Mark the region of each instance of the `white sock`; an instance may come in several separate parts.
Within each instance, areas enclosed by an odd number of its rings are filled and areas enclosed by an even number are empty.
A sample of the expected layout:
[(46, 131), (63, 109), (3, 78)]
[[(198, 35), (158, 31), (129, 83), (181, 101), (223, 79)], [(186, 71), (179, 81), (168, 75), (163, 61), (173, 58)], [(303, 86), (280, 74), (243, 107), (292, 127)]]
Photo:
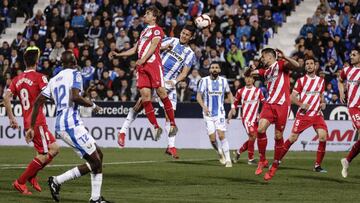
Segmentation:
[(55, 179), (54, 179), (57, 184), (61, 184), (69, 180), (72, 180), (81, 176), (80, 172), (78, 168), (79, 167), (74, 167), (76, 168), (71, 169), (60, 175), (55, 177)]
[(224, 153), (226, 161), (229, 162), (227, 161), (231, 161), (229, 149), (229, 144), (226, 138), (222, 139), (224, 140), (221, 140), (222, 145), (222, 149)]
[(218, 148), (218, 154), (221, 155), (224, 153), (222, 147), (222, 142), (217, 139), (216, 140)]
[(96, 174), (91, 173), (91, 199), (94, 200), (98, 200), (100, 198), (101, 190), (103, 175), (102, 173)]
[(128, 131), (128, 129), (134, 120), (137, 118), (138, 112), (135, 112), (132, 107), (131, 109), (130, 107), (129, 112), (124, 123), (123, 123), (122, 127), (120, 131), (120, 133), (125, 133), (125, 135)]
[[(170, 148), (175, 147), (175, 136), (169, 137), (168, 135), (168, 147)], [(165, 125), (165, 130), (167, 135), (169, 134), (170, 130), (170, 122), (166, 122)]]

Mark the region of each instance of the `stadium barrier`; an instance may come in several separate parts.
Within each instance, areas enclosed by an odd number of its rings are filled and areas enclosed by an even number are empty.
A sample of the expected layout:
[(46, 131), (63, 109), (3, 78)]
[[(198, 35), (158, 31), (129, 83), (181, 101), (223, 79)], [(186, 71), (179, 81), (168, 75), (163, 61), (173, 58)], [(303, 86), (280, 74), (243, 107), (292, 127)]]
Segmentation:
[[(104, 107), (103, 112), (93, 117), (88, 113), (88, 117), (86, 117), (86, 109), (82, 109), (84, 124), (101, 147), (117, 147), (117, 133), (121, 126), (129, 110), (133, 103), (123, 103), (101, 102), (100, 105)], [(211, 148), (208, 137), (206, 133), (205, 123), (201, 117), (201, 109), (197, 104), (187, 103), (182, 103), (177, 108), (182, 110), (177, 112), (177, 124), (180, 130), (176, 140), (176, 146), (179, 148), (187, 148), (206, 149)], [(327, 151), (347, 151), (358, 137), (352, 127), (351, 121), (348, 121), (349, 117), (346, 107), (342, 106), (328, 106), (324, 113), (329, 130), (327, 146)], [(165, 148), (167, 145), (167, 138), (164, 134), (159, 142), (154, 141), (154, 136), (148, 121), (141, 114), (128, 131), (126, 139), (126, 147), (133, 148)], [(0, 108), (0, 146), (26, 146), (23, 129), (23, 122), (21, 117), (21, 108), (20, 104), (14, 104), (14, 112), (21, 127), (15, 130), (11, 129), (4, 108)], [(233, 119), (229, 125), (226, 134), (230, 144), (231, 149), (239, 148), (247, 138), (242, 122), (238, 119)], [(313, 129), (306, 129), (300, 136), (297, 142), (292, 146), (291, 150), (296, 150), (317, 151), (318, 140)], [(44, 110), (48, 117), (47, 122), (51, 131), (54, 132), (55, 120), (54, 116), (56, 111), (54, 104), (47, 104)], [(290, 134), (291, 128), (294, 122), (292, 119), (296, 110), (295, 106), (290, 114), (284, 135), (286, 139)], [(267, 130), (268, 138), (268, 149), (272, 151), (274, 144), (274, 127), (272, 126)], [(163, 111), (156, 105), (156, 114), (160, 117), (159, 123), (164, 124)], [(61, 146), (67, 146), (58, 137)]]

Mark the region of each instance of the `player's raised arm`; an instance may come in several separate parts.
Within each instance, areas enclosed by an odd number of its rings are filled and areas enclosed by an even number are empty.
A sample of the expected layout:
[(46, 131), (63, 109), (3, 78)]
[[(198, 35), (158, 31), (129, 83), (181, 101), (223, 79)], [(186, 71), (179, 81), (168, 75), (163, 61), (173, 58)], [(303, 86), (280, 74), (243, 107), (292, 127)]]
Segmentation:
[(290, 57), (286, 56), (285, 55), (281, 50), (277, 49), (276, 48), (277, 55), (279, 59), (284, 59), (286, 61), (285, 66), (286, 67), (289, 69), (297, 69), (301, 68), (300, 64), (295, 60)]
[[(157, 47), (161, 40), (161, 37), (159, 36), (155, 36), (157, 37), (154, 37), (151, 41), (150, 47), (148, 51), (143, 55), (141, 59), (139, 59), (136, 63), (137, 65), (141, 65), (145, 63), (149, 57), (153, 55)], [(155, 32), (155, 34), (157, 30), (158, 31), (157, 29)]]
[(13, 96), (13, 94), (10, 90), (6, 91), (4, 98), (4, 104), (10, 123), (10, 127), (14, 129), (19, 128), (19, 126), (12, 111), (11, 104), (11, 100)]

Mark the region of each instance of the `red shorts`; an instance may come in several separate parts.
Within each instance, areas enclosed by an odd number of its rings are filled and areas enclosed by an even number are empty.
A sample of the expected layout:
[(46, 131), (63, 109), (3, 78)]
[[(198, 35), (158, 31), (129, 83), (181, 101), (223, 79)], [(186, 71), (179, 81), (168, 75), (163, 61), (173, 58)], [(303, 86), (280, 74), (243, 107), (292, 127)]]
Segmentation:
[(52, 134), (48, 129), (47, 125), (44, 125), (40, 126), (35, 126), (34, 129), (34, 137), (33, 139), (34, 147), (38, 153), (42, 154), (46, 154), (48, 151), (50, 143), (51, 144), (55, 142), (56, 140), (54, 136)]
[(324, 131), (328, 132), (327, 126), (324, 120), (324, 117), (320, 115), (314, 116), (305, 116), (297, 115), (292, 129), (292, 133), (299, 134), (301, 133), (308, 128), (312, 126), (315, 129), (313, 130), (321, 129), (326, 130)]
[(255, 135), (257, 134), (258, 126), (258, 122), (251, 122), (243, 120), (243, 124), (247, 134), (250, 135), (250, 134)]
[(137, 86), (139, 89), (144, 88), (148, 88), (155, 89), (164, 86), (163, 73), (162, 69), (162, 65), (157, 63), (145, 63), (145, 64), (138, 66), (137, 67)]
[(350, 108), (348, 110), (351, 117), (352, 123), (354, 128), (358, 130), (360, 130), (360, 108), (354, 107)]
[(264, 103), (260, 115), (260, 119), (264, 119), (268, 120), (271, 124), (275, 124), (275, 129), (282, 132), (284, 131), (288, 117), (289, 114), (290, 106), (285, 103), (281, 105), (277, 104), (272, 104)]

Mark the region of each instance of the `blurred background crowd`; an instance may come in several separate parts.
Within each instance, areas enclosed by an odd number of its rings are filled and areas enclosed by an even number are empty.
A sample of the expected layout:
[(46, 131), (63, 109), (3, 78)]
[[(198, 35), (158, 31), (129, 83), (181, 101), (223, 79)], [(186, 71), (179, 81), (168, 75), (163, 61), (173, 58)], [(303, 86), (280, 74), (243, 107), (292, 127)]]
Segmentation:
[[(140, 33), (145, 27), (142, 17), (147, 7), (154, 5), (163, 12), (159, 25), (163, 27), (166, 36), (173, 37), (179, 37), (181, 29), (185, 24), (192, 24), (195, 17), (205, 12), (213, 19), (210, 27), (202, 30), (198, 30), (190, 44), (196, 56), (196, 62), (186, 80), (177, 83), (178, 99), (182, 102), (195, 101), (198, 82), (202, 76), (206, 76), (211, 62), (216, 61), (220, 62), (222, 67), (222, 74), (228, 78), (233, 93), (244, 84), (242, 73), (248, 65), (260, 63), (258, 53), (276, 33), (278, 27), (285, 23), (288, 15), (296, 15), (296, 7), (302, 0), (142, 0), (51, 0), (45, 9), (32, 13), (33, 7), (38, 0), (2, 0), (0, 7), (0, 32), (3, 33), (19, 15), (25, 17), (26, 28), (23, 32), (19, 32), (11, 42), (3, 42), (0, 48), (0, 100), (13, 78), (25, 69), (22, 58), (25, 48), (31, 45), (37, 45), (42, 51), (37, 70), (50, 78), (62, 70), (60, 59), (61, 53), (66, 50), (72, 50), (77, 58), (79, 67), (83, 77), (85, 94), (92, 100), (117, 101), (133, 101), (137, 99), (138, 93), (136, 87), (136, 56), (109, 59), (108, 54), (112, 51), (120, 52), (129, 49), (138, 41)], [(314, 56), (318, 60), (319, 74), (326, 79), (326, 100), (328, 104), (338, 104), (337, 76), (342, 67), (348, 65), (349, 49), (360, 44), (360, 1), (354, 0), (320, 0), (320, 4), (313, 16), (308, 18), (299, 33), (298, 39), (294, 39), (294, 50), (291, 55), (303, 66), (305, 56)], [(297, 78), (303, 75), (304, 71), (291, 72), (291, 83), (293, 86)], [(263, 90), (266, 96), (265, 80), (259, 79), (254, 83)]]

